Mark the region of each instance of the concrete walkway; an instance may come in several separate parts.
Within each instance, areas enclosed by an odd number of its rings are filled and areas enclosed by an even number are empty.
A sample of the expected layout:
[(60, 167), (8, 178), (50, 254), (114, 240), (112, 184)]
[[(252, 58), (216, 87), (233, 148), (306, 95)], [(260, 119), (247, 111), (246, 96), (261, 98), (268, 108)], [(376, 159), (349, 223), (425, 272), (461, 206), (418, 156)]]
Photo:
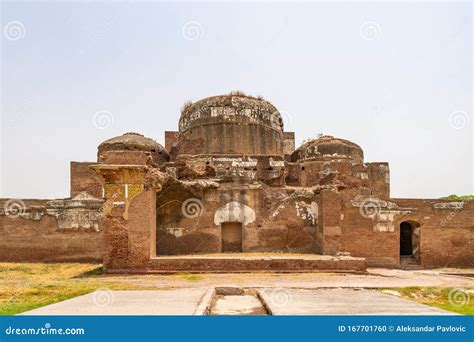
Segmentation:
[(208, 289), (204, 288), (199, 289), (192, 289), (165, 290), (155, 291), (118, 291), (102, 290), (41, 308), (23, 313), (23, 315), (193, 315), (203, 297)]
[(211, 314), (214, 315), (231, 316), (246, 315), (262, 315), (266, 314), (261, 302), (255, 297), (250, 295), (244, 295), (240, 296), (224, 296), (216, 301), (215, 305), (212, 310)]
[[(386, 294), (381, 293), (375, 290), (359, 289), (305, 289), (283, 288), (263, 288), (258, 290), (259, 297), (271, 315), (452, 315), (453, 313)], [(96, 292), (27, 312), (22, 315), (183, 315), (204, 314), (203, 307), (209, 307), (213, 301), (213, 296), (208, 294), (214, 292), (206, 288), (189, 288), (154, 291), (115, 291), (105, 290)], [(235, 315), (262, 314), (257, 309), (264, 307), (255, 296), (226, 296), (218, 299), (212, 314), (223, 315)]]
[(281, 288), (277, 289), (259, 289), (260, 297), (268, 308), (272, 315), (454, 315), (453, 313), (386, 294), (373, 290), (357, 289), (318, 289), (314, 290), (300, 289), (290, 289)]

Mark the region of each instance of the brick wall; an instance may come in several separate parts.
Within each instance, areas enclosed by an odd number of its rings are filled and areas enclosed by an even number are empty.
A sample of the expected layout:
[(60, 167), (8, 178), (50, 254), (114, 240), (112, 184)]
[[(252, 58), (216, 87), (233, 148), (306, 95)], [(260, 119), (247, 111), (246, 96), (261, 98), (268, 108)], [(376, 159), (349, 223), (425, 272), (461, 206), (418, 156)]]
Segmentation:
[(56, 218), (51, 216), (45, 215), (41, 219), (36, 221), (19, 218), (12, 218), (0, 215), (0, 261), (7, 262), (102, 262), (102, 233), (91, 229), (85, 229), (65, 230), (57, 228)]
[(398, 205), (399, 209), (390, 209), (391, 212), (400, 212), (395, 214), (390, 224), (392, 228), (385, 231), (377, 231), (377, 219), (362, 216), (358, 208), (345, 207), (341, 219), (342, 234), (341, 238), (342, 244), (341, 251), (350, 252), (352, 256), (366, 257), (369, 265), (374, 266), (398, 266), (400, 262), (400, 223), (405, 222), (415, 223), (419, 228), (419, 263), (425, 267), (443, 267), (472, 266), (474, 262), (474, 201), (465, 202), (461, 210), (457, 201), (409, 199), (390, 199), (389, 201)]
[[(422, 266), (429, 267), (474, 266), (474, 201), (464, 201), (427, 199), (423, 200), (417, 199), (394, 199), (392, 200), (401, 206), (410, 207), (415, 207), (418, 209), (417, 213), (405, 218), (405, 220), (412, 220), (420, 223), (420, 257)], [(400, 219), (397, 223), (399, 228)]]
[(97, 165), (93, 162), (78, 162), (72, 161), (70, 164), (70, 193), (71, 197), (73, 197), (80, 193), (84, 191), (88, 192), (91, 195), (98, 198), (102, 198), (102, 187), (101, 182), (99, 177), (94, 170), (90, 169), (90, 165)]
[(98, 226), (98, 208), (101, 204), (100, 200), (86, 200), (82, 201), (73, 199), (57, 200), (14, 200), (18, 204), (19, 212), (12, 211), (14, 206), (9, 199), (0, 199), (0, 262), (102, 262), (102, 233)]

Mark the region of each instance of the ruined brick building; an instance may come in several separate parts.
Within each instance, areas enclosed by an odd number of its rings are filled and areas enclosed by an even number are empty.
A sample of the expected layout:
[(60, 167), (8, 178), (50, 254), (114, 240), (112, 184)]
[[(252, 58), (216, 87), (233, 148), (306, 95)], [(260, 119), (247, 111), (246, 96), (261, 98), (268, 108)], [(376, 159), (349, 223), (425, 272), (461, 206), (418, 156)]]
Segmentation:
[[(58, 200), (2, 200), (0, 216), (0, 259), (16, 261), (102, 261), (107, 272), (142, 272), (182, 270), (212, 271), (346, 269), (363, 269), (367, 265), (396, 267), (407, 264), (427, 267), (450, 266), (474, 266), (474, 202), (431, 199), (396, 199), (390, 197), (390, 175), (388, 162), (365, 162), (363, 150), (356, 143), (330, 136), (321, 136), (295, 149), (294, 132), (285, 132), (281, 115), (272, 104), (262, 99), (236, 93), (211, 97), (186, 105), (181, 114), (178, 132), (165, 132), (165, 146), (136, 133), (127, 133), (99, 144), (97, 162), (71, 162), (71, 198)], [(266, 257), (264, 252), (281, 253), (281, 257)], [(235, 253), (227, 258), (219, 258), (219, 253)], [(259, 253), (250, 258), (242, 253)]]

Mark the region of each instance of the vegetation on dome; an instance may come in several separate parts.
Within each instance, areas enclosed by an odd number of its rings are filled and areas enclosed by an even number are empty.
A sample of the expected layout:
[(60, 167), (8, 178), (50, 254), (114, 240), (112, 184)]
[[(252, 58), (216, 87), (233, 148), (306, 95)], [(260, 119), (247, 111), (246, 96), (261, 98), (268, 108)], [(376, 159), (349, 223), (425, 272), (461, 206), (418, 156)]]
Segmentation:
[(187, 101), (183, 104), (183, 105), (181, 109), (181, 113), (183, 113), (193, 105), (193, 102), (189, 100)]
[[(228, 96), (237, 96), (242, 97), (251, 98), (266, 102), (273, 106), (274, 106), (270, 101), (266, 100), (263, 96), (259, 94), (255, 96), (249, 95), (244, 92), (240, 90), (233, 90), (226, 94), (214, 96), (211, 97)], [(181, 108), (181, 114), (182, 114), (188, 110), (194, 103), (195, 102), (189, 100), (185, 102)]]
[(245, 92), (239, 90), (235, 90), (230, 92), (226, 95), (231, 96), (237, 96), (251, 98), (267, 102), (271, 104), (271, 102), (265, 99), (263, 95), (259, 94), (255, 95), (256, 96), (246, 94)]
[(324, 136), (324, 134), (323, 133), (319, 133), (315, 136), (317, 137), (312, 137), (305, 139), (302, 141), (302, 145), (303, 145), (316, 140)]
[(236, 90), (229, 92), (229, 94), (227, 95), (234, 96), (243, 96), (247, 97), (248, 95), (242, 91), (238, 90)]

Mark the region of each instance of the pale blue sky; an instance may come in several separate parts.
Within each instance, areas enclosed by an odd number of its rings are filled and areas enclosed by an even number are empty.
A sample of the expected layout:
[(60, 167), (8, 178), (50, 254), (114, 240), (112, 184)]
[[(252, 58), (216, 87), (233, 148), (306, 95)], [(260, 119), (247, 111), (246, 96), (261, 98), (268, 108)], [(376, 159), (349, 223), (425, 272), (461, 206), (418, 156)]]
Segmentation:
[[(184, 102), (235, 90), (262, 95), (279, 108), (287, 119), (287, 130), (296, 132), (298, 142), (322, 132), (354, 141), (364, 149), (366, 161), (390, 161), (393, 197), (438, 197), (453, 193), (473, 193), (472, 52), (472, 5), (468, 3), (312, 3), (196, 3), (134, 2), (130, 4), (114, 2), (77, 2), (2, 2), (2, 142), (2, 166), (0, 197), (46, 198), (69, 196), (69, 161), (95, 161), (97, 144), (106, 139), (130, 131), (138, 131), (164, 144), (164, 130), (176, 130), (180, 108)], [(114, 122), (104, 129), (97, 128), (93, 120), (98, 111), (109, 113)], [(20, 40), (12, 29), (12, 22), (19, 22)]]

